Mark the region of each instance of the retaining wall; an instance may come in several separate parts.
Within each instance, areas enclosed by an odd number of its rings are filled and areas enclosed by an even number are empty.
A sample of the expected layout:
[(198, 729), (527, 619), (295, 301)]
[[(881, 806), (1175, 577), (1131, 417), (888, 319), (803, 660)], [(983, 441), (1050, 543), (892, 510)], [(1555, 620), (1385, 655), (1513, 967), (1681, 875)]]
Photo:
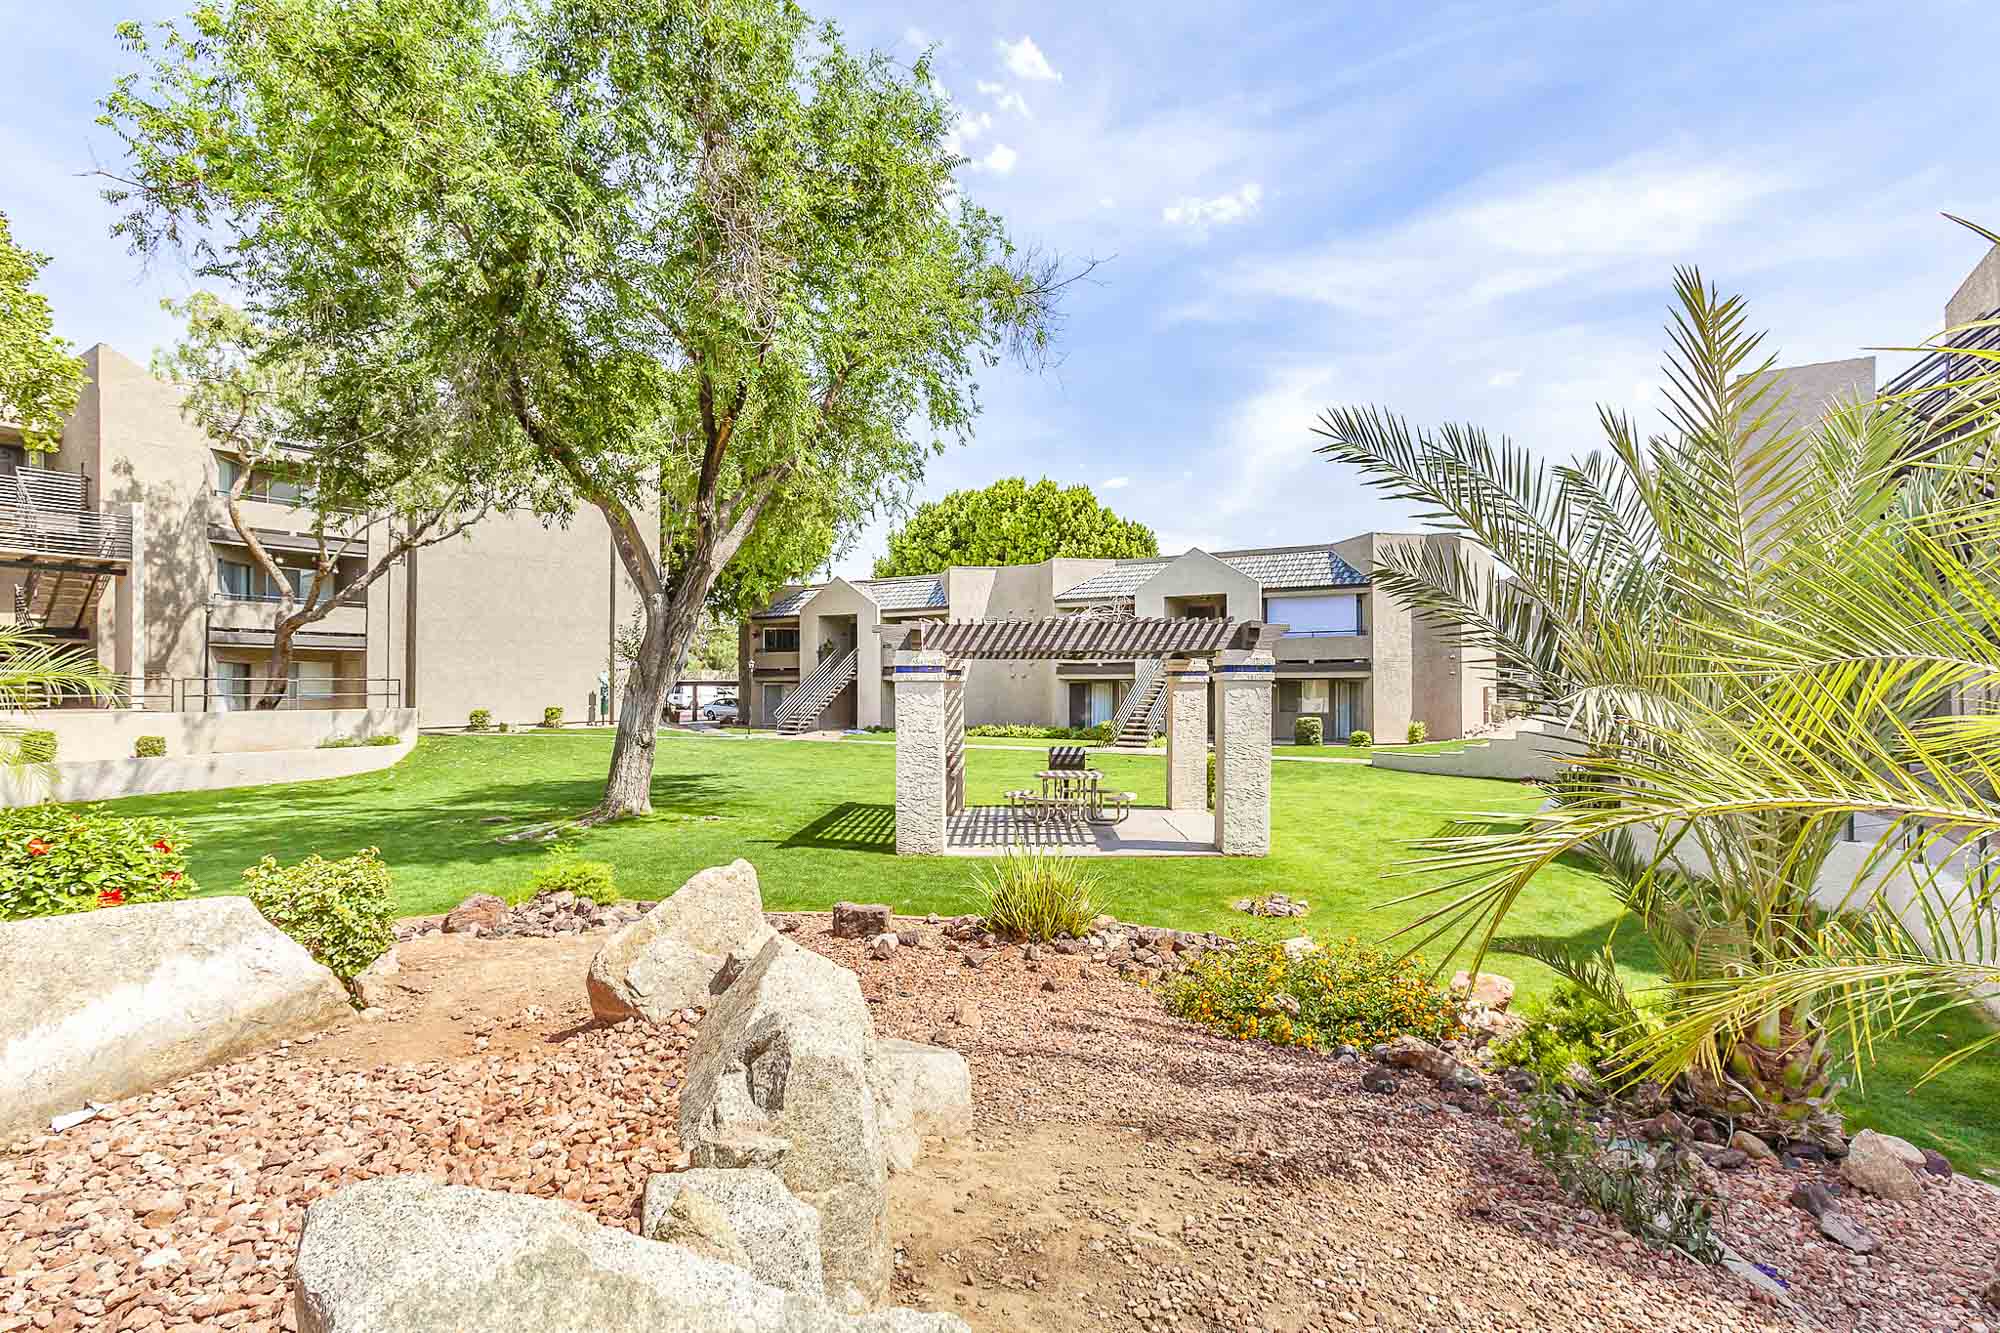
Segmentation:
[[(167, 736), (169, 755), (150, 759), (131, 758), (131, 740), (125, 740), (118, 757), (64, 759), (36, 770), (0, 774), (0, 808), (45, 801), (74, 802), (109, 800), (129, 796), (321, 780), (381, 770), (408, 756), (416, 741), (416, 712), (412, 708), (255, 714), (80, 713), (75, 716), (94, 718), (98, 725), (59, 730), (59, 757), (72, 755), (70, 736), (81, 733), (78, 749), (101, 751), (124, 736), (120, 719), (130, 719), (130, 737), (151, 734)], [(398, 735), (398, 744), (330, 749), (315, 748), (320, 740), (349, 735)], [(53, 714), (27, 714), (25, 725), (39, 725)]]

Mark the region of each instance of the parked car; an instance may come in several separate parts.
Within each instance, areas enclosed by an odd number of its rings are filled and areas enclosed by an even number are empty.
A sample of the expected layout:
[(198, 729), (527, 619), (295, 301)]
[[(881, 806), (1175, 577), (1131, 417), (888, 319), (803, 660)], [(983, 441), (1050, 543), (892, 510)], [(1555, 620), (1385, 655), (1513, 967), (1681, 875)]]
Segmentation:
[(732, 723), (736, 721), (738, 716), (738, 708), (735, 699), (722, 698), (705, 705), (702, 711), (702, 716), (711, 722)]

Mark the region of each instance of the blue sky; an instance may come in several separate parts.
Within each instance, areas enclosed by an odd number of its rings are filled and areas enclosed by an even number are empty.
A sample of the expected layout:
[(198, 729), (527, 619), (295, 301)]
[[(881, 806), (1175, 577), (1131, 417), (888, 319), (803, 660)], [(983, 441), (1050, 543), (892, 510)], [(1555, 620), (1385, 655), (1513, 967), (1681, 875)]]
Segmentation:
[[(1935, 334), (1946, 298), (1984, 248), (1940, 211), (2000, 223), (2000, 102), (1990, 96), (2000, 4), (1401, 4), (1028, 3), (947, 6), (900, 2), (816, 4), (851, 40), (909, 57), (934, 45), (937, 74), (962, 113), (963, 192), (1003, 214), (1018, 239), (1108, 261), (1070, 303), (1062, 365), (1039, 376), (1004, 368), (986, 377), (977, 437), (934, 463), (926, 495), (1017, 473), (1090, 483), (1120, 511), (1152, 524), (1167, 550), (1333, 539), (1409, 518), (1312, 453), (1312, 418), (1331, 403), (1379, 403), (1419, 421), (1470, 420), (1561, 455), (1594, 444), (1596, 403), (1646, 411), (1655, 405), (1662, 323), (1674, 265), (1695, 262), (1724, 289), (1743, 292), (1785, 362), (1824, 360)], [(108, 235), (110, 215), (84, 171), (115, 162), (115, 143), (92, 123), (95, 102), (123, 66), (111, 25), (184, 5), (0, 2), (7, 37), (0, 58), (0, 199), (19, 240), (56, 256), (44, 279), (62, 333), (83, 345), (104, 340), (141, 359), (174, 332), (156, 303), (189, 287), (170, 263), (146, 274)], [(861, 573), (882, 544), (879, 524), (838, 565)]]

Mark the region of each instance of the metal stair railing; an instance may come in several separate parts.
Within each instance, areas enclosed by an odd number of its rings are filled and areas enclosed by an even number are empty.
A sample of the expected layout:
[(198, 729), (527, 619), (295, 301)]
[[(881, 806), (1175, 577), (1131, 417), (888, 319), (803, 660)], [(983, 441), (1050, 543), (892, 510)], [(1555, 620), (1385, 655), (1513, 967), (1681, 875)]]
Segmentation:
[(1134, 682), (1112, 718), (1112, 734), (1114, 743), (1122, 741), (1138, 719), (1141, 707), (1145, 709), (1146, 740), (1163, 728), (1165, 719), (1164, 664), (1157, 660), (1139, 663), (1135, 668)]
[(779, 730), (802, 730), (810, 726), (827, 704), (853, 678), (858, 650), (851, 650), (840, 658), (821, 663), (781, 703), (773, 719)]

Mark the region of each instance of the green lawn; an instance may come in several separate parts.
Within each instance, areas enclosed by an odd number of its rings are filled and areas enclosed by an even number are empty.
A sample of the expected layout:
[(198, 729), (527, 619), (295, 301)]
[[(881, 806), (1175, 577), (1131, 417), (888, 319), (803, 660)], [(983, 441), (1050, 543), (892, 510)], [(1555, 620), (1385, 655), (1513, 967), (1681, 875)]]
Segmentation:
[[(471, 892), (514, 889), (544, 852), (495, 840), (510, 828), (585, 810), (600, 792), (612, 736), (598, 731), (475, 737), (425, 737), (408, 760), (383, 772), (319, 783), (139, 798), (113, 803), (122, 812), (168, 815), (184, 823), (194, 841), (190, 868), (207, 892), (230, 892), (242, 868), (268, 853), (290, 861), (315, 850), (330, 857), (375, 845), (393, 868), (400, 910), (410, 914), (444, 911)], [(612, 862), (627, 896), (660, 897), (702, 867), (745, 855), (756, 864), (769, 908), (822, 908), (839, 899), (888, 902), (904, 913), (970, 911), (977, 860), (893, 857), (893, 746), (721, 738), (665, 733), (659, 741), (652, 817), (590, 832), (586, 854)], [(1379, 939), (1422, 914), (1422, 905), (1383, 906), (1414, 884), (1386, 878), (1413, 839), (1436, 833), (1455, 811), (1523, 809), (1536, 796), (1515, 784), (1414, 774), (1354, 765), (1279, 763), (1273, 769), (1273, 854), (1257, 860), (1139, 858), (1097, 861), (1108, 909), (1130, 922), (1229, 930), (1249, 923), (1228, 906), (1235, 898), (1278, 891), (1311, 901), (1310, 930)], [(1962, 1166), (2000, 1164), (2000, 1060), (1985, 1059), (1909, 1096), (1904, 1092), (1929, 1060), (1974, 1029), (1965, 1018), (1896, 1046), (1851, 1106), (1860, 1122), (1938, 1146)], [(1561, 940), (1583, 951), (1596, 949), (1617, 925), (1616, 906), (1597, 879), (1580, 867), (1550, 868), (1509, 924), (1509, 933)], [(1035, 751), (972, 748), (967, 757), (968, 800), (995, 804), (1043, 764)], [(1138, 792), (1143, 805), (1162, 802), (1165, 765), (1158, 755), (1097, 755), (1112, 784)], [(1653, 956), (1629, 924), (1619, 932), (1619, 956), (1637, 984), (1656, 979)], [(1530, 995), (1548, 986), (1551, 974), (1523, 958), (1497, 963)]]

